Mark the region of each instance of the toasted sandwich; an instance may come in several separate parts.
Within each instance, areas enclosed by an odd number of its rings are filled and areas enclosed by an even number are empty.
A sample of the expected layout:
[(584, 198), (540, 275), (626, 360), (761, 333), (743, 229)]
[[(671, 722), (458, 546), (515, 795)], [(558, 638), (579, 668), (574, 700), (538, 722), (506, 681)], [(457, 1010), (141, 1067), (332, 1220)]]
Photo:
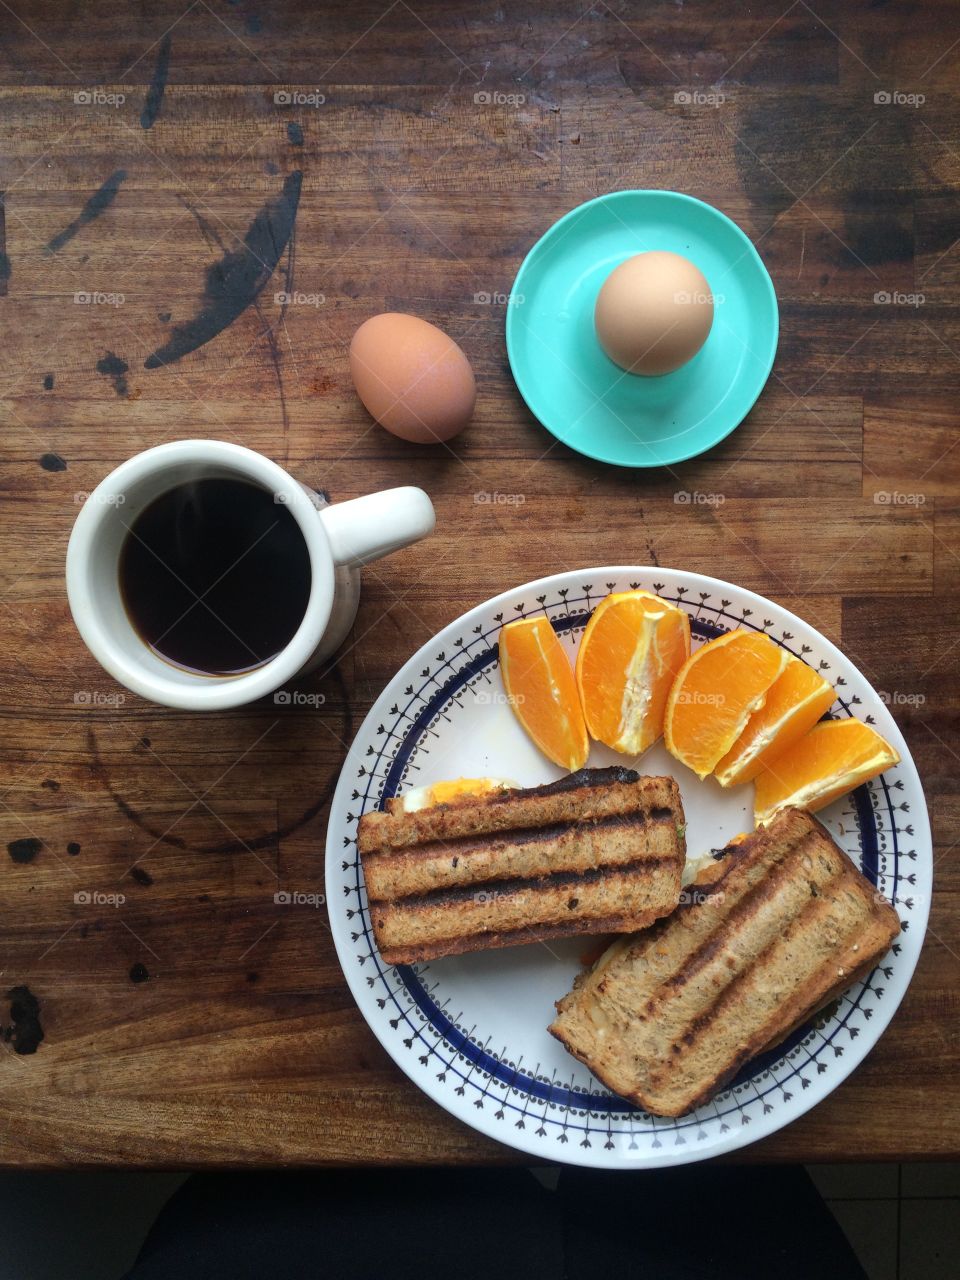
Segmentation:
[(750, 1058), (778, 1043), (812, 1014), (873, 968), (900, 931), (898, 915), (812, 816), (797, 809), (786, 809), (745, 839), (728, 847), (698, 881), (683, 892), (677, 912), (636, 936), (617, 940), (561, 1001), (550, 1031), (610, 1089), (656, 1115), (678, 1117), (712, 1098)]
[(673, 779), (642, 777), (630, 769), (583, 769), (556, 782), (537, 787), (504, 789), (406, 813), (399, 799), (360, 818), (358, 842), (373, 929), (381, 955), (387, 963), (407, 963), (455, 954), (577, 934), (631, 932), (651, 923), (676, 908), (685, 858), (684, 817), (678, 788)]

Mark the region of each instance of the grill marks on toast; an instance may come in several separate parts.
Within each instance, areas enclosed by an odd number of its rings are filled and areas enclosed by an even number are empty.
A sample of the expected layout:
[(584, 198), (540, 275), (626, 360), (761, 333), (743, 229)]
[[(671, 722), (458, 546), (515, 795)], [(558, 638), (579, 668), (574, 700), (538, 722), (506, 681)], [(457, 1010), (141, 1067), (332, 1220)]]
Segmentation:
[(601, 866), (626, 865), (674, 855), (677, 836), (661, 823), (649, 823), (645, 813), (614, 814), (574, 826), (559, 823), (527, 830), (517, 829), (488, 837), (466, 836), (444, 841), (434, 840), (399, 850), (385, 850), (365, 855), (364, 872), (368, 896), (371, 900), (391, 900), (430, 893), (435, 890), (517, 878), (536, 878), (547, 868), (560, 872), (587, 872)]
[[(501, 878), (491, 887), (477, 891), (471, 886), (466, 888), (440, 889), (420, 896), (416, 905), (431, 906), (454, 905), (465, 902), (497, 896), (502, 899), (517, 893), (553, 888), (558, 890), (575, 889), (609, 881), (609, 868), (605, 865), (581, 871), (558, 871), (538, 874), (532, 877)], [(652, 873), (672, 868), (673, 858), (646, 858), (639, 864), (627, 866), (617, 873), (624, 878), (633, 877), (641, 879)]]
[(588, 932), (624, 932), (646, 926), (675, 908), (685, 855), (679, 792), (673, 779), (642, 778), (631, 770), (583, 770), (558, 784), (459, 800), (410, 814), (390, 811), (361, 818), (359, 841), (371, 918), (381, 955), (387, 963), (404, 963), (472, 950)]
[[(738, 865), (740, 874), (733, 881), (726, 880), (731, 867), (704, 892), (700, 902), (689, 902), (680, 906), (676, 915), (648, 932), (615, 944), (629, 964), (640, 963), (645, 967), (651, 987), (662, 992), (670, 981), (685, 981), (717, 951), (738, 923), (746, 924), (761, 898), (773, 893), (773, 886), (767, 883), (771, 873), (793, 850), (793, 846), (785, 841), (767, 861), (760, 853), (742, 857)], [(695, 910), (698, 905), (710, 906), (723, 905), (724, 912)], [(602, 958), (593, 972), (598, 973), (606, 958)], [(682, 928), (671, 928), (675, 921), (682, 922)]]
[[(457, 955), (482, 949), (494, 949), (556, 940), (568, 937), (583, 936), (586, 930), (582, 920), (571, 923), (527, 926), (514, 930), (501, 929), (484, 934), (482, 944), (478, 945), (474, 937), (461, 937), (448, 939), (443, 944), (442, 956)], [(626, 931), (637, 927), (631, 921), (619, 914), (606, 917), (597, 917), (589, 926), (589, 933), (607, 934)], [(401, 946), (393, 948), (388, 964), (411, 964), (432, 956), (423, 957), (423, 947), (413, 945), (408, 947)]]
[(618, 942), (558, 1005), (558, 1016), (550, 1030), (610, 1088), (659, 1115), (680, 1115), (713, 1095), (749, 1058), (778, 1041), (809, 1014), (876, 962), (899, 931), (899, 920), (813, 818), (790, 809), (728, 853), (729, 865), (700, 901), (687, 905), (637, 938)]
[(582, 874), (545, 875), (529, 881), (511, 881), (483, 890), (442, 891), (412, 902), (371, 904), (371, 915), (381, 951), (386, 956), (396, 948), (442, 948), (445, 955), (449, 941), (469, 936), (484, 947), (483, 935), (490, 932), (518, 934), (530, 928), (564, 925), (570, 919), (576, 920), (582, 933), (600, 927), (595, 921), (624, 920), (629, 930), (653, 922), (676, 902), (678, 878), (676, 859), (665, 859), (617, 870), (601, 868)]
[[(870, 924), (865, 910), (853, 919), (839, 898), (811, 898), (800, 917), (795, 918), (781, 936), (774, 937), (754, 967), (740, 975), (739, 981), (726, 990), (704, 1016), (696, 1019), (683, 1038), (680, 1076), (671, 1081), (665, 1072), (651, 1072), (651, 1085), (658, 1087), (682, 1085), (692, 1091), (696, 1105), (698, 1084), (701, 1096), (707, 1096), (734, 1076), (739, 1067), (759, 1050), (751, 1047), (755, 1038), (761, 1050), (781, 1039), (811, 1007), (811, 993), (815, 993), (813, 1008), (824, 1002), (837, 980), (837, 952), (864, 935)], [(712, 1069), (718, 1040), (725, 1044), (730, 1055), (727, 1066), (707, 1091), (701, 1082)], [(753, 1039), (729, 1030), (745, 1005), (750, 1009), (754, 1026)], [(812, 952), (812, 972), (793, 964), (800, 946)], [(778, 981), (772, 984), (766, 974), (770, 971), (778, 972)], [(844, 931), (841, 938), (834, 931), (835, 927)], [(889, 944), (889, 940), (882, 945), (881, 955)], [(850, 969), (846, 984), (853, 978)]]
[(446, 840), (568, 823), (574, 818), (584, 821), (641, 811), (654, 820), (664, 820), (678, 811), (679, 792), (672, 778), (648, 778), (618, 766), (605, 769), (583, 769), (557, 782), (533, 788), (504, 790), (479, 797), (465, 796), (451, 802), (405, 814), (390, 800), (386, 811), (364, 814), (359, 824), (358, 841), (360, 854), (420, 844), (433, 840)]

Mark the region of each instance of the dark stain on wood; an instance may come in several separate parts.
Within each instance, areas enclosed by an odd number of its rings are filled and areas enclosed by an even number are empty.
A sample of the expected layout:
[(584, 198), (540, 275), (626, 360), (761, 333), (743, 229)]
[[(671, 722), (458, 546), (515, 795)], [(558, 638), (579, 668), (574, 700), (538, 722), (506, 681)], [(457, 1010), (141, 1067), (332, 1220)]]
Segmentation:
[[(254, 852), (276, 848), (280, 840), (288, 838), (318, 815), (329, 801), (337, 781), (337, 770), (332, 770), (317, 797), (298, 815), (285, 825), (245, 839), (238, 838), (200, 847), (198, 852), (214, 855)], [(155, 841), (182, 850), (191, 848), (183, 838), (172, 834), (162, 826), (150, 823), (115, 789), (99, 751), (96, 735), (91, 725), (87, 733), (87, 745), (93, 776), (109, 795), (119, 812)], [(351, 741), (354, 734), (354, 718), (344, 677), (338, 665), (333, 662), (326, 672), (336, 681), (344, 706), (343, 724), (338, 736), (344, 741)], [(197, 901), (206, 901), (206, 895), (201, 895)]]
[(49, 452), (42, 455), (39, 461), (39, 465), (45, 470), (49, 472), (62, 472), (67, 470), (67, 462), (58, 454)]
[(125, 398), (128, 394), (129, 387), (125, 376), (129, 369), (128, 363), (109, 350), (105, 356), (98, 361), (95, 367), (97, 372), (110, 378), (118, 395)]
[(42, 385), (44, 390), (53, 390), (55, 379), (53, 373), (47, 373), (43, 379)]
[(10, 1012), (11, 1026), (5, 1029), (4, 1038), (11, 1041), (15, 1052), (24, 1055), (34, 1054), (45, 1037), (39, 1018), (41, 1006), (39, 1001), (26, 985), (20, 985), (11, 989), (7, 994), (10, 1001)]
[(860, 189), (850, 193), (844, 205), (845, 238), (855, 259), (868, 266), (911, 263), (915, 256), (913, 198), (898, 192), (887, 192), (874, 189)]
[(129, 971), (129, 975), (131, 982), (137, 984), (145, 982), (149, 979), (149, 973), (145, 965), (139, 962), (132, 965)]
[(118, 169), (110, 175), (91, 197), (87, 200), (80, 213), (66, 228), (48, 242), (44, 251), (49, 254), (55, 253), (76, 236), (82, 227), (96, 219), (112, 204), (127, 174), (124, 169)]
[(302, 127), (298, 122), (289, 122), (286, 127), (287, 136), (291, 143), (298, 147), (303, 145), (304, 141), (304, 135)]
[(154, 883), (152, 875), (145, 869), (138, 866), (133, 866), (129, 873), (132, 879), (137, 883), (143, 886), (148, 887)]
[(176, 361), (207, 343), (232, 324), (257, 298), (274, 271), (293, 231), (301, 191), (302, 171), (290, 173), (284, 181), (282, 192), (268, 201), (255, 216), (239, 250), (228, 252), (208, 269), (201, 309), (192, 319), (175, 326), (170, 339), (147, 358), (145, 368), (155, 369)]
[(167, 31), (160, 43), (152, 79), (148, 89), (140, 120), (141, 127), (145, 130), (151, 129), (160, 113), (168, 76), (172, 38), (172, 34)]
[(170, 834), (158, 833), (150, 829), (141, 817), (113, 787), (106, 769), (100, 756), (96, 737), (91, 727), (87, 735), (87, 744), (91, 760), (91, 771), (96, 779), (108, 793), (121, 814), (149, 834), (171, 846), (183, 850), (187, 848), (186, 842), (181, 838)]
[[(276, 326), (269, 323), (258, 300), (255, 303), (257, 314), (264, 326), (263, 334), (266, 338), (277, 385), (280, 411), (284, 462), (289, 459), (289, 433), (290, 421), (283, 380), (281, 364), (281, 353), (275, 330)], [(283, 324), (288, 304), (292, 291), (295, 267), (296, 235), (294, 226), (290, 235), (285, 274), (283, 299), (277, 325)]]
[(73, 841), (67, 843), (66, 850), (69, 856), (78, 856), (81, 851), (81, 846), (79, 842)]
[(203, 237), (208, 244), (217, 248), (224, 254), (228, 252), (227, 248), (218, 230), (198, 208), (181, 196), (177, 196), (178, 200), (193, 216)]
[[(281, 427), (284, 461), (288, 460), (289, 451), (288, 447), (290, 419), (283, 382), (281, 367), (281, 358), (279, 346), (273, 326), (268, 323), (263, 316), (258, 304), (258, 313), (266, 326), (263, 335), (266, 339), (271, 360), (277, 384), (279, 405), (281, 416)], [(283, 308), (280, 315), (282, 321)]]
[(7, 843), (8, 852), (13, 862), (19, 864), (32, 863), (42, 848), (42, 841), (35, 837), (25, 837)]
[(53, 791), (59, 791), (61, 784), (56, 779), (48, 778), (42, 781), (41, 786), (42, 788)]

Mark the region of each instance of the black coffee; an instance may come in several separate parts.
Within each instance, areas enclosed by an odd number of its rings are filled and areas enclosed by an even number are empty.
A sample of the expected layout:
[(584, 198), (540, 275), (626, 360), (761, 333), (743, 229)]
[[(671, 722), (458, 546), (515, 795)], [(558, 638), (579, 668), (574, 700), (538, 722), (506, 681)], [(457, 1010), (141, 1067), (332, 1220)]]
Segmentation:
[(120, 588), (127, 613), (143, 641), (163, 659), (194, 672), (219, 675), (240, 674), (264, 665), (287, 645), (303, 619), (311, 587), (310, 557), (301, 531), (288, 506), (275, 502), (273, 494), (246, 482), (230, 479), (201, 479), (178, 486), (152, 501), (130, 526), (121, 551), (119, 567)]

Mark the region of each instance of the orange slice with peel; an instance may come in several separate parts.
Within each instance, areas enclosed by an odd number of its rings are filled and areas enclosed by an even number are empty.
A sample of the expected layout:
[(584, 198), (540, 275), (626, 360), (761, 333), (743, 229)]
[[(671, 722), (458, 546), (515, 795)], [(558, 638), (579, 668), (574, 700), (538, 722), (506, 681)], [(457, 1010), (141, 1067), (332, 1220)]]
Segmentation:
[(500, 632), (499, 651), (501, 677), (511, 706), (521, 724), (538, 748), (553, 762), (571, 771), (582, 768), (589, 754), (590, 744), (577, 690), (573, 669), (548, 618), (538, 616), (509, 622)]
[(668, 751), (704, 779), (711, 772), (739, 738), (753, 713), (762, 707), (770, 687), (782, 672), (788, 654), (766, 635), (754, 631), (735, 630), (708, 642), (692, 653), (678, 674), (667, 699), (664, 722), (664, 738)]
[(721, 786), (727, 787), (747, 782), (756, 777), (767, 764), (800, 739), (834, 703), (835, 695), (832, 685), (816, 671), (801, 660), (791, 655), (780, 675), (771, 687), (762, 707), (753, 713), (740, 737), (715, 767), (714, 774)]
[(896, 750), (871, 727), (854, 718), (829, 720), (817, 725), (789, 749), (772, 760), (756, 778), (755, 817), (757, 823), (765, 822), (783, 807), (792, 806), (815, 811), (898, 763), (900, 758)]
[(661, 737), (667, 697), (677, 673), (690, 654), (690, 625), (687, 613), (646, 590), (635, 590), (608, 595), (595, 609), (582, 638), (576, 665), (576, 679), (587, 727), (592, 737), (620, 752), (639, 755)]

